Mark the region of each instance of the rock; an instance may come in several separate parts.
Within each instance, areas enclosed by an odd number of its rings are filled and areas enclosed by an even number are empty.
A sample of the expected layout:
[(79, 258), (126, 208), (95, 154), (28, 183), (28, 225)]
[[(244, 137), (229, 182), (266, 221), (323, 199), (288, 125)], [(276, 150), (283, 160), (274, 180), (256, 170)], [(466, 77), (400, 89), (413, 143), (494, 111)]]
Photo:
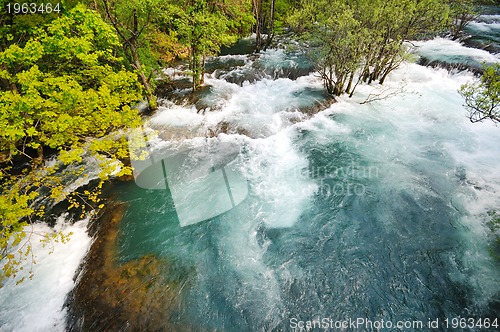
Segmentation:
[(181, 102), (190, 91), (192, 88), (192, 81), (188, 78), (177, 79), (173, 80), (165, 81), (161, 83), (156, 87), (155, 94), (159, 99), (168, 99), (174, 102)]
[(93, 223), (88, 233), (94, 234), (95, 239), (79, 272), (78, 283), (68, 296), (65, 305), (68, 310), (67, 331), (164, 331), (168, 330), (187, 331), (192, 330), (187, 326), (170, 323), (172, 309), (179, 305), (179, 290), (185, 287), (189, 280), (185, 278), (181, 280), (167, 281), (166, 277), (170, 269), (168, 262), (153, 255), (149, 255), (123, 264), (117, 261), (117, 237), (119, 225), (126, 208), (123, 204), (115, 204), (106, 208), (101, 218)]

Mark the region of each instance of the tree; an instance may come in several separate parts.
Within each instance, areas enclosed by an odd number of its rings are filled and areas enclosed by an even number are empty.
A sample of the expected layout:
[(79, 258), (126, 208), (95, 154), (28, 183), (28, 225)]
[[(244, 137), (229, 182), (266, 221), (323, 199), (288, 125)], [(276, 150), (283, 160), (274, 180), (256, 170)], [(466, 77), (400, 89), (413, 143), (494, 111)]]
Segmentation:
[[(136, 74), (124, 69), (122, 59), (113, 56), (120, 44), (112, 27), (106, 24), (98, 14), (79, 4), (67, 13), (34, 31), (23, 45), (12, 44), (0, 52), (0, 154), (1, 158), (0, 181), (0, 257), (3, 262), (3, 276), (13, 276), (19, 271), (19, 262), (30, 255), (29, 235), (23, 229), (28, 223), (43, 217), (46, 205), (39, 199), (43, 196), (56, 201), (68, 199), (71, 207), (85, 207), (91, 201), (100, 201), (93, 190), (80, 193), (68, 191), (62, 180), (56, 173), (59, 168), (69, 173), (68, 165), (81, 162), (85, 153), (100, 161), (102, 170), (97, 191), (104, 180), (121, 165), (121, 175), (131, 171), (119, 161), (127, 156), (126, 139), (116, 131), (139, 125), (141, 121), (137, 111), (130, 107), (141, 99), (142, 93)], [(42, 163), (46, 149), (57, 153), (57, 163), (53, 166), (47, 166)], [(11, 246), (22, 243), (26, 241), (20, 252), (10, 252)], [(82, 177), (87, 176), (81, 168), (73, 168), (74, 176)]]
[[(271, 44), (277, 29), (281, 28), (284, 22), (286, 17), (290, 14), (294, 0), (283, 0), (279, 1), (273, 0), (252, 0), (252, 7), (255, 23), (253, 29), (256, 35), (256, 39), (255, 52), (258, 53), (262, 50), (266, 50)], [(267, 34), (267, 38), (264, 40), (262, 36), (263, 34)]]
[[(410, 39), (415, 38), (441, 30), (447, 22), (448, 12), (448, 7), (439, 0), (376, 0), (372, 1), (362, 0), (335, 1), (317, 0), (302, 0), (298, 9), (292, 17), (291, 21), (298, 31), (302, 31), (311, 45), (311, 52), (313, 60), (316, 64), (320, 75), (324, 80), (327, 91), (335, 97), (345, 93), (352, 95), (359, 82), (363, 81), (369, 84), (374, 81), (383, 84), (388, 74), (398, 67), (407, 55), (407, 49), (404, 42)], [(354, 85), (354, 79), (356, 75), (358, 79)]]
[(338, 96), (345, 92), (349, 93), (352, 83), (352, 78), (355, 71), (361, 63), (365, 44), (359, 41), (366, 39), (366, 32), (355, 18), (352, 10), (346, 6), (343, 9), (343, 3), (337, 2), (333, 8), (335, 8), (333, 12), (326, 10), (320, 16), (327, 15), (316, 24), (312, 30), (313, 44), (316, 48), (311, 57), (316, 66), (317, 70), (324, 82), (327, 92), (333, 96)]
[(383, 84), (388, 74), (398, 67), (408, 56), (407, 49), (404, 43), (409, 40), (428, 36), (440, 31), (445, 27), (448, 21), (448, 7), (440, 1), (432, 0), (379, 0), (372, 3), (373, 10), (366, 10), (367, 6), (365, 1), (360, 0), (354, 5), (356, 17), (361, 23), (370, 32), (369, 43), (366, 49), (365, 63), (362, 72), (361, 80), (370, 83), (378, 80), (380, 84)]
[(267, 32), (268, 37), (264, 48), (265, 51), (270, 45), (274, 36), (275, 30), (274, 32), (275, 13), (276, 9), (275, 0), (270, 0), (269, 16), (269, 28)]
[(150, 110), (157, 110), (157, 102), (150, 83), (151, 76), (148, 78), (139, 55), (139, 50), (143, 42), (143, 36), (145, 31), (151, 23), (153, 12), (155, 9), (153, 3), (147, 0), (112, 2), (112, 0), (102, 0), (104, 5), (106, 16), (113, 26), (116, 32), (119, 36), (124, 46), (125, 53), (128, 57), (130, 64), (137, 73), (144, 88)]
[(212, 0), (187, 0), (186, 3), (173, 7), (176, 15), (172, 22), (178, 32), (178, 37), (180, 41), (189, 47), (189, 61), (191, 73), (193, 80), (193, 91), (197, 90), (203, 82), (205, 63), (206, 57), (217, 54), (222, 46), (228, 46), (237, 41), (238, 37), (247, 32), (252, 21), (249, 2), (245, 0), (232, 0), (228, 1)]
[[(49, 23), (53, 20), (57, 18), (59, 14), (55, 12), (49, 13), (39, 13), (24, 15), (15, 14), (13, 10), (14, 1), (0, 0), (0, 51), (4, 50), (12, 44), (16, 44), (20, 46), (24, 45), (28, 39), (38, 27)], [(43, 3), (39, 0), (34, 0), (29, 3), (34, 3), (38, 6)], [(65, 11), (67, 6), (60, 5), (60, 10)], [(11, 10), (8, 13), (7, 6), (10, 2)]]
[(471, 0), (449, 0), (450, 14), (451, 19), (450, 26), (450, 33), (453, 40), (459, 39), (461, 31), (465, 28), (465, 26), (477, 18), (481, 14), (479, 14), (477, 1)]
[(360, 51), (359, 47), (361, 44), (358, 39), (362, 32), (360, 24), (353, 16), (353, 12), (349, 6), (341, 1), (330, 2), (326, 0), (318, 0), (313, 2), (305, 1), (301, 3), (302, 9), (296, 12), (290, 21), (301, 31), (303, 31), (303, 35), (309, 44), (311, 51), (308, 55), (314, 64), (317, 72), (323, 80), (325, 88), (330, 95), (334, 96), (338, 96), (344, 93), (344, 87), (349, 76), (359, 65), (360, 57)]
[(479, 122), (488, 119), (496, 123), (500, 122), (500, 64), (497, 63), (493, 65), (484, 65), (484, 70), (479, 82), (468, 83), (463, 85), (459, 91), (460, 95), (464, 98), (465, 103), (464, 105), (468, 113), (469, 118), (472, 123)]
[(235, 42), (239, 36), (248, 33), (252, 19), (250, 0), (180, 0), (176, 1), (142, 0), (129, 1), (117, 0), (103, 0), (102, 10), (105, 17), (111, 22), (121, 39), (124, 46), (126, 56), (133, 69), (137, 71), (145, 90), (149, 100), (153, 100), (151, 83), (157, 67), (175, 59), (181, 59), (188, 58), (193, 84), (193, 90), (197, 90), (203, 82), (205, 61), (206, 57), (219, 53), (221, 46), (228, 46)]
[(263, 21), (262, 4), (262, 0), (252, 0), (252, 4), (253, 14), (255, 18), (255, 27), (256, 41), (255, 52), (259, 54), (262, 46), (262, 31)]

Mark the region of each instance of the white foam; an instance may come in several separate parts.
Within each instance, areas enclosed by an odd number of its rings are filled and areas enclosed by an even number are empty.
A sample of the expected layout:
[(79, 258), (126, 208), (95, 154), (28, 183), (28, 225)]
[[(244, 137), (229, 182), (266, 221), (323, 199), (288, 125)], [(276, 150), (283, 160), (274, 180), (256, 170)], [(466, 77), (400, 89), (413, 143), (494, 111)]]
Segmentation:
[(302, 170), (308, 168), (308, 161), (302, 154), (295, 149), (292, 137), (294, 131), (292, 127), (271, 137), (251, 141), (248, 147), (249, 151), (249, 161), (246, 167), (246, 174), (252, 186), (252, 191), (257, 197), (261, 203), (260, 218), (268, 227), (275, 228), (290, 227), (295, 224), (307, 205), (310, 204), (310, 199), (317, 188), (312, 180), (303, 175)]
[(500, 23), (500, 15), (490, 14), (484, 14), (486, 15), (481, 15), (474, 21), (470, 23), (473, 23), (478, 22), (491, 24), (492, 23)]
[(157, 125), (166, 125), (176, 127), (180, 127), (201, 125), (203, 122), (203, 116), (199, 114), (194, 106), (190, 107), (187, 107), (175, 105), (171, 105), (168, 107), (160, 106), (157, 112), (154, 116), (151, 117), (150, 122)]
[(429, 60), (434, 61), (436, 60), (454, 63), (473, 62), (479, 63), (484, 62), (493, 63), (500, 60), (500, 55), (494, 55), (484, 50), (469, 48), (464, 46), (458, 42), (443, 38), (438, 37), (428, 41), (416, 41), (412, 43), (416, 46), (416, 52), (420, 55), (425, 57)]
[[(320, 80), (312, 74), (295, 80), (284, 78), (275, 80), (269, 79), (263, 79), (251, 84), (247, 82), (241, 86), (219, 79), (207, 77), (205, 81), (210, 87), (210, 95), (204, 98), (209, 104), (216, 105), (217, 109), (211, 112), (199, 112), (194, 106), (190, 107), (176, 105), (172, 104), (160, 107), (158, 111), (150, 120), (151, 125), (155, 127), (162, 126), (185, 128), (196, 131), (199, 136), (205, 136), (209, 128), (216, 128), (219, 123), (226, 121), (234, 127), (246, 130), (253, 137), (264, 137), (272, 135), (291, 125), (291, 119), (296, 111), (302, 107), (313, 103), (313, 97), (304, 97), (303, 93), (305, 89), (320, 90), (322, 86)], [(302, 114), (296, 113), (295, 117), (300, 117)]]
[(493, 30), (500, 30), (500, 23), (495, 23), (477, 22), (470, 22), (467, 26), (478, 31), (487, 32), (489, 32)]
[[(247, 164), (241, 165), (251, 185), (251, 194), (255, 204), (251, 209), (254, 219), (247, 223), (229, 222), (228, 237), (232, 239), (231, 263), (241, 265), (240, 271), (253, 286), (268, 282), (272, 286), (262, 288), (262, 295), (278, 302), (279, 291), (273, 272), (261, 261), (268, 247), (258, 244), (254, 232), (260, 222), (270, 228), (281, 228), (295, 225), (317, 189), (313, 181), (301, 172), (308, 167), (308, 160), (296, 147), (294, 140), (298, 128), (312, 131), (319, 144), (330, 141), (336, 135), (348, 141), (356, 130), (363, 130), (362, 126), (337, 122), (334, 116), (346, 114), (359, 120), (355, 123), (379, 122), (385, 131), (367, 135), (366, 147), (357, 146), (368, 160), (387, 163), (387, 173), (383, 175), (388, 184), (400, 184), (419, 176), (404, 169), (403, 163), (418, 160), (424, 147), (419, 139), (427, 138), (427, 144), (441, 145), (454, 160), (456, 165), (465, 167), (468, 180), (479, 188), (471, 195), (460, 197), (472, 215), (464, 221), (478, 238), (486, 233), (484, 220), (476, 216), (500, 205), (500, 176), (498, 172), (500, 161), (500, 129), (490, 123), (470, 124), (466, 118), (462, 100), (457, 91), (460, 85), (474, 78), (469, 72), (453, 75), (443, 69), (433, 69), (406, 63), (389, 75), (383, 87), (376, 84), (359, 86), (354, 98), (343, 97), (328, 109), (299, 124), (293, 125), (286, 120), (301, 104), (304, 89), (321, 89), (321, 81), (312, 74), (293, 81), (288, 79), (266, 79), (240, 86), (207, 76), (206, 83), (212, 86), (210, 98), (218, 99), (220, 111), (201, 114), (193, 107), (175, 106), (161, 107), (151, 119), (152, 125), (199, 128), (200, 134), (224, 120), (257, 134), (257, 139), (234, 135), (218, 135), (222, 141), (237, 141), (246, 147)], [(86, 220), (68, 226), (60, 221), (58, 228), (75, 233), (67, 244), (56, 244), (54, 253), (49, 255), (47, 250), (34, 240), (33, 244), (38, 263), (34, 266), (35, 278), (16, 287), (11, 280), (0, 291), (0, 331), (64, 331), (64, 297), (74, 287), (73, 276), (90, 245), (91, 240), (86, 233)], [(477, 61), (497, 62), (499, 57), (481, 50), (467, 48), (457, 42), (441, 38), (417, 43), (419, 54), (432, 58), (469, 57)], [(270, 50), (261, 55), (263, 60), (278, 65), (286, 60), (282, 51)], [(483, 268), (488, 260), (477, 247), (471, 246), (472, 250), (467, 264), (473, 269), (479, 255)], [(403, 92), (371, 103), (360, 105), (366, 99), (391, 90), (398, 91), (403, 86)], [(197, 146), (206, 145), (211, 139), (197, 137), (178, 144)], [(40, 232), (49, 230), (48, 226), (36, 224), (33, 229)], [(152, 143), (157, 147), (165, 146), (165, 142), (158, 139)], [(482, 288), (490, 287), (495, 279), (490, 277)], [(397, 133), (398, 140), (388, 141), (391, 133)], [(235, 231), (239, 227), (248, 227), (243, 231)], [(480, 268), (477, 273), (483, 273), (486, 269)], [(271, 288), (272, 294), (265, 294)]]
[[(362, 151), (363, 157), (382, 166), (383, 172), (378, 173), (387, 188), (393, 186), (413, 193), (416, 199), (421, 194), (432, 197), (436, 194), (426, 181), (422, 181), (421, 168), (432, 166), (432, 153), (436, 154), (443, 164), (436, 164), (436, 168), (451, 169), (444, 179), (431, 179), (440, 182), (453, 193), (450, 204), (461, 208), (465, 215), (461, 220), (464, 227), (463, 236), (464, 244), (467, 248), (465, 256), (457, 259), (466, 267), (462, 270), (457, 270), (453, 278), (473, 285), (478, 301), (486, 301), (500, 290), (497, 276), (487, 249), (486, 235), (490, 232), (485, 223), (489, 220), (485, 212), (491, 209), (497, 209), (500, 204), (500, 174), (497, 169), (500, 164), (500, 128), (491, 122), (472, 124), (467, 117), (462, 98), (457, 91), (461, 85), (475, 79), (471, 73), (452, 74), (443, 69), (435, 69), (407, 63), (389, 75), (383, 87), (377, 84), (360, 86), (354, 98), (343, 97), (323, 113), (330, 114), (345, 114), (349, 116), (349, 123), (338, 124), (353, 130), (367, 130), (377, 124), (381, 131), (368, 135), (365, 144), (355, 146), (358, 152)], [(360, 105), (370, 94), (377, 95), (383, 90), (392, 89), (396, 91), (404, 85), (404, 92), (384, 99)], [(340, 140), (356, 144), (357, 140), (346, 133)], [(465, 180), (458, 180), (455, 172), (463, 168), (465, 172)], [(322, 121), (326, 127), (333, 118), (324, 119), (315, 116), (314, 121)], [(427, 169), (433, 175), (434, 169)], [(358, 126), (367, 122), (367, 126)]]
[[(292, 80), (284, 78), (275, 80), (267, 79), (260, 80), (254, 84), (245, 84), (241, 87), (232, 85), (232, 93), (223, 108), (222, 113), (214, 116), (208, 115), (213, 119), (208, 119), (207, 123), (212, 123), (220, 121), (223, 119), (261, 136), (267, 136), (276, 133), (289, 125), (279, 113), (294, 111), (303, 106), (303, 97), (299, 94), (307, 88), (319, 88), (321, 83), (311, 75), (297, 80)], [(212, 85), (215, 93), (223, 94), (220, 90), (227, 91), (227, 83), (221, 83), (217, 80), (209, 80), (208, 83)]]
[[(53, 253), (50, 253), (51, 247), (43, 247), (35, 234), (32, 240), (32, 247), (36, 262), (33, 266), (34, 276), (32, 280), (28, 279), (16, 286), (14, 279), (7, 280), (6, 284), (0, 290), (0, 331), (65, 331), (65, 317), (66, 313), (63, 307), (66, 295), (75, 285), (73, 278), (80, 263), (90, 246), (91, 240), (86, 231), (88, 220), (79, 221), (72, 225), (67, 224), (61, 216), (55, 229), (68, 233), (72, 231), (71, 240), (65, 244), (61, 243), (54, 243)], [(36, 224), (27, 228), (27, 232), (33, 230), (34, 234), (53, 231), (45, 224)], [(26, 274), (31, 264), (31, 259), (22, 262)]]

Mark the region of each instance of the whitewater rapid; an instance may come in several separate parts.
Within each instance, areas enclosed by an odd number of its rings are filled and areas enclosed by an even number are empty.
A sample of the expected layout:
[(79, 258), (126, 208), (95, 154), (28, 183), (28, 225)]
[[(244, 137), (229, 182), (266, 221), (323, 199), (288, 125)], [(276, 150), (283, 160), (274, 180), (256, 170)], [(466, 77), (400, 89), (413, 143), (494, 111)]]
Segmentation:
[[(202, 147), (215, 140), (230, 142), (239, 146), (244, 157), (239, 166), (249, 184), (250, 198), (237, 209), (214, 220), (183, 229), (162, 214), (166, 203), (151, 204), (155, 211), (130, 212), (121, 232), (120, 246), (124, 261), (152, 252), (192, 266), (197, 273), (194, 286), (184, 294), (186, 308), (181, 319), (209, 328), (220, 329), (282, 328), (290, 317), (312, 318), (316, 315), (362, 314), (364, 306), (372, 318), (409, 318), (450, 313), (481, 312), (499, 292), (498, 267), (488, 253), (488, 211), (500, 207), (500, 129), (489, 122), (472, 124), (468, 121), (461, 97), (457, 92), (461, 85), (476, 79), (471, 72), (455, 72), (406, 63), (389, 75), (384, 85), (360, 85), (353, 98), (341, 97), (338, 102), (314, 115), (307, 115), (299, 111), (324, 100), (322, 81), (312, 73), (295, 79), (283, 77), (279, 67), (300, 67), (299, 61), (280, 50), (268, 50), (261, 58), (264, 74), (256, 80), (231, 83), (219, 72), (207, 75), (205, 82), (212, 87), (203, 102), (211, 108), (204, 113), (189, 105), (182, 106), (166, 103), (148, 122), (159, 131), (180, 128), (194, 137), (178, 142), (155, 141), (157, 145)], [(73, 288), (78, 267), (91, 243), (84, 220), (69, 226), (61, 219), (58, 227), (73, 234), (68, 244), (56, 244), (52, 254), (34, 242), (34, 251), (37, 256), (34, 279), (17, 286), (10, 280), (0, 291), (0, 331), (63, 331), (65, 327), (64, 297)], [(438, 38), (417, 44), (422, 56), (451, 61), (498, 62), (498, 55), (463, 47), (460, 43)], [(256, 77), (254, 63), (245, 56), (224, 56), (220, 61), (243, 61), (243, 65), (231, 70), (229, 74)], [(220, 133), (217, 138), (207, 138), (207, 132), (222, 122), (230, 123), (233, 132)], [(458, 301), (442, 299), (436, 293), (442, 291)], [(46, 231), (48, 226), (35, 225), (35, 230)], [(423, 306), (434, 301), (440, 308)], [(431, 271), (433, 266), (442, 267), (440, 272)], [(129, 200), (133, 202), (142, 202), (140, 196)]]
[[(26, 228), (27, 233), (33, 232), (31, 243), (33, 255), (33, 260), (29, 256), (23, 264), (24, 270), (19, 273), (18, 278), (8, 280), (0, 290), (0, 331), (40, 332), (49, 331), (64, 331), (66, 322), (66, 311), (63, 307), (66, 295), (75, 285), (76, 272), (91, 245), (91, 239), (87, 232), (88, 220), (81, 220), (71, 224), (65, 220), (65, 216), (60, 216), (54, 229), (44, 224), (35, 224)], [(67, 235), (71, 234), (68, 243), (54, 242), (44, 246), (40, 241), (41, 237), (39, 234), (51, 233), (55, 231), (60, 231)], [(28, 271), (31, 267), (33, 271), (33, 279), (29, 279)], [(24, 276), (27, 278), (17, 286), (15, 282)]]
[[(183, 293), (183, 312), (176, 319), (199, 327), (228, 330), (286, 329), (291, 318), (312, 319), (316, 317), (359, 317), (365, 315), (371, 319), (425, 319), (432, 317), (491, 314), (489, 307), (499, 294), (498, 267), (490, 255), (486, 238), (490, 236), (488, 211), (496, 209), (500, 203), (500, 179), (497, 169), (500, 159), (500, 131), (491, 123), (472, 124), (468, 121), (461, 96), (457, 92), (461, 85), (476, 79), (472, 73), (425, 67), (412, 63), (404, 63), (388, 77), (384, 85), (361, 85), (353, 98), (343, 96), (334, 104), (313, 115), (299, 112), (326, 98), (321, 95), (322, 83), (313, 73), (293, 80), (274, 73), (252, 82), (228, 82), (210, 75), (205, 79), (211, 91), (204, 96), (204, 105), (210, 105), (212, 112), (203, 112), (193, 106), (169, 106), (162, 108), (149, 123), (160, 131), (175, 127), (186, 127), (196, 138), (167, 143), (171, 146), (206, 148), (204, 159), (211, 154), (209, 146), (224, 142), (239, 146), (243, 157), (239, 167), (249, 183), (249, 198), (232, 211), (196, 225), (196, 229), (179, 227), (172, 207), (160, 197), (142, 197), (125, 193), (120, 197), (131, 204), (129, 217), (124, 220), (120, 241), (122, 260), (127, 261), (146, 252), (135, 243), (149, 243), (150, 251), (194, 271), (194, 285)], [(445, 59), (448, 50), (463, 51), (461, 44), (438, 38), (418, 45), (416, 52), (454, 62), (454, 54)], [(270, 62), (253, 66), (245, 62), (233, 71), (255, 78), (255, 67), (271, 68), (277, 63), (286, 63), (287, 54), (280, 50), (268, 50), (259, 61)], [(468, 62), (498, 59), (485, 51), (465, 49)], [(228, 130), (213, 138), (205, 135), (222, 122), (228, 122)], [(146, 204), (156, 206), (165, 212), (150, 214), (139, 206)], [(230, 55), (216, 61), (234, 61)]]

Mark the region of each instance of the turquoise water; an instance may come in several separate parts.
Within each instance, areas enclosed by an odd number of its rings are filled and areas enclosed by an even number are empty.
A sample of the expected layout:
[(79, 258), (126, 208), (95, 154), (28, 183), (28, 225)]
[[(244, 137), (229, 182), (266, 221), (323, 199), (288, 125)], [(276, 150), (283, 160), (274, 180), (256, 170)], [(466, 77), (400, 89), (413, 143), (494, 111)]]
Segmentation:
[(499, 7), (493, 6), (485, 6), (483, 10), (482, 15), (465, 27), (464, 31), (471, 36), (465, 41), (467, 45), (484, 49), (486, 49), (491, 52), (496, 53), (500, 52), (500, 11)]
[[(153, 253), (168, 260), (176, 269), (170, 280), (189, 280), (189, 286), (182, 289), (180, 306), (173, 309), (173, 320), (197, 330), (251, 331), (260, 330), (290, 330), (295, 322), (326, 318), (336, 320), (363, 318), (375, 321), (423, 321), (459, 317), (497, 317), (500, 290), (499, 265), (489, 256), (486, 212), (499, 206), (500, 175), (497, 170), (500, 159), (500, 130), (489, 123), (474, 125), (467, 122), (457, 89), (473, 77), (470, 73), (453, 74), (408, 63), (394, 73), (385, 86), (362, 86), (354, 99), (345, 98), (316, 115), (297, 123), (280, 121), (289, 111), (285, 100), (276, 97), (278, 91), (301, 91), (306, 94), (322, 84), (312, 76), (297, 81), (281, 79), (272, 84), (253, 83), (229, 88), (217, 79), (208, 79), (214, 91), (226, 90), (221, 113), (206, 115), (208, 124), (223, 116), (229, 120), (243, 112), (247, 117), (237, 117), (249, 133), (249, 137), (236, 134), (222, 135), (218, 138), (186, 140), (183, 144), (201, 147), (229, 141), (240, 146), (240, 169), (249, 183), (249, 196), (236, 208), (220, 216), (186, 227), (180, 227), (169, 191), (139, 189), (132, 182), (115, 187), (115, 194), (129, 205), (121, 226), (119, 241), (122, 262)], [(361, 105), (366, 98), (402, 86), (405, 91), (393, 97)], [(255, 93), (252, 103), (242, 97), (250, 91)], [(175, 109), (179, 117), (192, 111)], [(368, 326), (359, 330), (377, 330)]]
[(469, 23), (464, 29), (461, 43), (444, 38), (437, 38), (431, 41), (425, 42), (416, 42), (417, 52), (422, 58), (420, 61), (425, 64), (445, 66), (451, 69), (460, 70), (466, 69), (481, 72), (483, 63), (490, 64), (500, 61), (500, 12), (499, 7), (491, 6), (484, 6), (482, 14), (476, 20)]

